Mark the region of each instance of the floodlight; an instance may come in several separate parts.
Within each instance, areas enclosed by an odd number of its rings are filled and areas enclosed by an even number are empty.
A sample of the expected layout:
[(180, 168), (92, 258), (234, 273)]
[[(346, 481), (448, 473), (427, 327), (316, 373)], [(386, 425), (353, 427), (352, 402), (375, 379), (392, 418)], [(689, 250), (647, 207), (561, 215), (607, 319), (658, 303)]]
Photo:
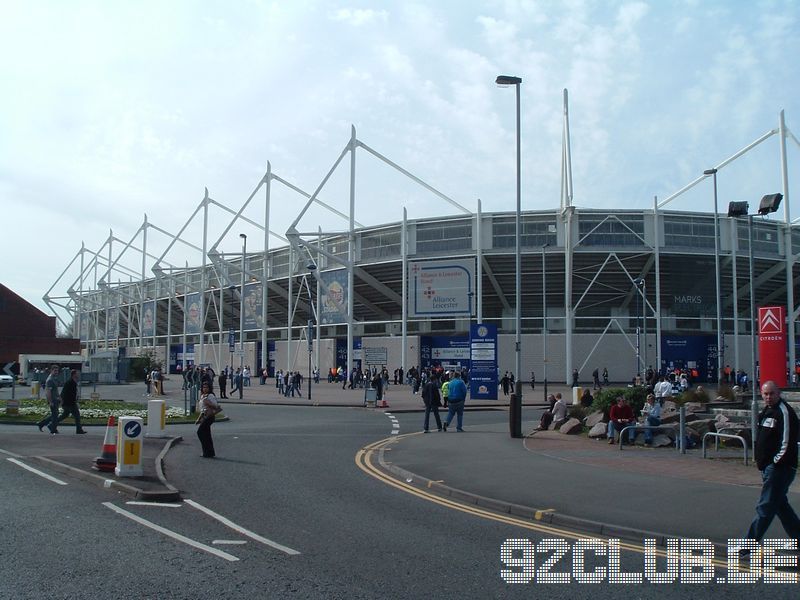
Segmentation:
[(781, 193), (772, 194), (763, 196), (759, 204), (758, 214), (762, 215), (766, 215), (777, 211), (780, 205), (780, 203), (783, 197)]
[(735, 201), (729, 203), (728, 213), (727, 217), (735, 217), (746, 216), (749, 211), (749, 203), (745, 201)]

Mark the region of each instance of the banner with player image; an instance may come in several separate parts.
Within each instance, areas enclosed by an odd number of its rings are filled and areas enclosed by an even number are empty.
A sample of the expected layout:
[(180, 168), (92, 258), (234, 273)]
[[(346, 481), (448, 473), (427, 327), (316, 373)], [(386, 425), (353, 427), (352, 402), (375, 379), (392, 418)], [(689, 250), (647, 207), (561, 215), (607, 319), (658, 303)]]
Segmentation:
[(202, 326), (201, 320), (202, 316), (202, 295), (199, 293), (186, 294), (185, 302), (186, 318), (186, 334), (200, 334)]
[(320, 273), (321, 288), (320, 309), (321, 314), (320, 317), (322, 324), (334, 324), (347, 322), (347, 282), (348, 274), (346, 269), (339, 269), (341, 270), (329, 271)]
[(155, 335), (156, 301), (145, 301), (142, 306), (142, 322), (141, 326), (142, 330), (142, 336), (147, 337), (151, 337)]
[(244, 287), (244, 328), (247, 330), (261, 330), (264, 324), (263, 313), (263, 292), (261, 282), (246, 284)]

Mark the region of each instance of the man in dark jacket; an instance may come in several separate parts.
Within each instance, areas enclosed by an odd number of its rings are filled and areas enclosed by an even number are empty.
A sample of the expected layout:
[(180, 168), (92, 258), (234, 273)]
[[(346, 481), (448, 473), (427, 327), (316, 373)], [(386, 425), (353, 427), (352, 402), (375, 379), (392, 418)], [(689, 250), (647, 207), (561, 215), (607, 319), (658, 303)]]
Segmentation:
[(71, 415), (72, 415), (75, 421), (76, 429), (76, 434), (86, 434), (81, 425), (81, 417), (78, 402), (78, 383), (80, 376), (79, 371), (72, 369), (70, 375), (70, 377), (63, 387), (61, 392), (62, 408), (62, 413), (58, 420), (59, 424)]
[(759, 541), (763, 538), (773, 519), (777, 515), (789, 538), (800, 539), (800, 520), (789, 504), (787, 492), (795, 476), (798, 462), (798, 418), (793, 408), (782, 399), (776, 384), (772, 381), (767, 381), (762, 385), (761, 392), (765, 405), (758, 417), (758, 428), (755, 447), (755, 458), (757, 466), (762, 472), (762, 492), (756, 508), (756, 516), (749, 529), (746, 537)]
[(438, 379), (433, 375), (426, 383), (422, 390), (422, 396), (425, 407), (424, 426), (423, 432), (428, 434), (430, 415), (433, 411), (438, 431), (442, 431), (442, 423), (438, 409), (441, 405), (439, 385)]

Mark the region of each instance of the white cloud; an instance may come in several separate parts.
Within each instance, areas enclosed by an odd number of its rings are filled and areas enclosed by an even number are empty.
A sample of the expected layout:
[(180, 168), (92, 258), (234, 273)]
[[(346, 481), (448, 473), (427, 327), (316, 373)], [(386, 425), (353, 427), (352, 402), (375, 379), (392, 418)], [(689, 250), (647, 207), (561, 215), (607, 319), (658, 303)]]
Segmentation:
[(336, 10), (331, 13), (331, 20), (340, 22), (344, 22), (355, 27), (361, 27), (372, 24), (376, 22), (387, 22), (390, 14), (386, 11), (378, 11), (370, 9), (360, 9), (342, 8)]
[[(66, 219), (68, 232), (46, 248), (34, 244), (27, 262), (4, 272), (6, 286), (28, 289), (30, 265), (50, 265), (53, 257), (71, 257), (84, 237), (89, 247), (99, 247), (112, 227), (123, 239), (137, 230), (145, 211), (166, 230), (177, 231), (208, 189), (233, 207), (247, 199), (270, 161), (274, 172), (311, 193), (349, 141), (351, 123), (365, 143), (445, 193), (472, 207), (479, 196), (486, 211), (508, 209), (514, 196), (514, 93), (494, 86), (500, 73), (522, 76), (523, 207), (549, 210), (559, 203), (563, 88), (569, 88), (576, 201), (585, 206), (651, 206), (654, 193), (664, 197), (774, 126), (783, 107), (790, 127), (800, 120), (800, 95), (792, 57), (800, 54), (797, 3), (786, 0), (734, 3), (721, 0), (682, 3), (514, 0), (368, 3), (348, 6), (313, 0), (224, 4), (55, 2), (33, 3), (10, 3), (0, 24), (0, 52), (7, 57), (0, 111), (7, 116), (0, 142), (0, 202), (18, 223), (47, 212), (47, 226)], [(370, 223), (398, 220), (404, 202), (414, 217), (453, 212), (365, 154), (358, 154), (358, 219)], [(719, 180), (748, 198), (773, 189), (777, 145), (771, 140)], [(271, 227), (278, 232), (293, 219), (300, 205), (290, 193), (275, 205)], [(334, 175), (323, 196), (341, 208), (347, 206), (349, 173)], [(5, 235), (9, 247), (30, 247), (22, 227)], [(707, 201), (700, 190), (673, 205), (685, 208)], [(63, 266), (41, 271), (41, 279), (54, 279)], [(790, 145), (790, 164), (797, 164), (797, 149)]]

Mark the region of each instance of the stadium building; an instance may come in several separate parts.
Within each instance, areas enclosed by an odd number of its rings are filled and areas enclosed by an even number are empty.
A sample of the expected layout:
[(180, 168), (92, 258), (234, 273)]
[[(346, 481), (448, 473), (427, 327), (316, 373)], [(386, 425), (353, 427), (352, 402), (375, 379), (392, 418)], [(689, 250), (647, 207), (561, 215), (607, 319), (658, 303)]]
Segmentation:
[[(242, 207), (223, 206), (207, 193), (178, 233), (169, 233), (146, 219), (129, 241), (110, 236), (96, 252), (82, 247), (43, 298), (81, 340), (83, 352), (112, 380), (118, 360), (152, 350), (174, 374), (193, 364), (210, 364), (218, 371), (225, 365), (306, 371), (311, 364), (326, 373), (331, 367), (369, 364), (394, 368), (417, 366), (470, 367), (470, 325), (495, 325), (497, 370), (513, 372), (516, 358), (516, 252), (521, 256), (521, 372), (514, 375), (526, 382), (534, 370), (537, 381), (571, 382), (575, 368), (582, 382), (590, 381), (592, 370), (607, 368), (612, 381), (627, 382), (647, 368), (695, 368), (701, 380), (715, 380), (720, 367), (754, 371), (753, 330), (758, 306), (777, 305), (787, 307), (787, 366), (795, 364), (798, 265), (794, 248), (800, 249), (800, 229), (790, 220), (786, 142), (799, 142), (785, 126), (782, 112), (779, 126), (716, 167), (720, 169), (770, 137), (779, 141), (784, 187), (750, 203), (718, 207), (716, 212), (670, 211), (669, 202), (695, 185), (717, 175), (714, 168), (649, 209), (609, 210), (578, 208), (572, 204), (569, 140), (565, 134), (561, 202), (554, 210), (521, 212), (519, 241), (516, 235), (516, 213), (467, 209), (357, 139), (356, 130), (316, 192), (309, 194), (273, 173), (270, 166)], [(369, 153), (456, 209), (456, 213), (436, 218), (408, 219), (372, 226), (359, 226), (354, 205), (356, 151)], [(271, 196), (278, 184), (302, 196), (305, 205), (286, 232), (270, 231)], [(320, 201), (320, 192), (335, 169), (346, 165), (350, 158), (350, 208), (342, 210)], [(227, 224), (217, 240), (209, 234), (209, 210), (222, 210)], [(196, 254), (196, 262), (180, 264), (170, 258), (179, 247)], [(309, 207), (329, 213), (331, 218), (308, 225)], [(224, 241), (241, 244), (241, 252), (222, 252)], [(167, 240), (160, 255), (153, 248), (156, 235)], [(260, 235), (238, 233), (244, 221)], [(257, 205), (263, 221), (244, 216)], [(332, 231), (330, 221), (345, 220), (348, 226)], [(191, 223), (200, 226), (200, 235), (189, 235)], [(278, 247), (269, 247), (275, 237), (283, 241)]]

